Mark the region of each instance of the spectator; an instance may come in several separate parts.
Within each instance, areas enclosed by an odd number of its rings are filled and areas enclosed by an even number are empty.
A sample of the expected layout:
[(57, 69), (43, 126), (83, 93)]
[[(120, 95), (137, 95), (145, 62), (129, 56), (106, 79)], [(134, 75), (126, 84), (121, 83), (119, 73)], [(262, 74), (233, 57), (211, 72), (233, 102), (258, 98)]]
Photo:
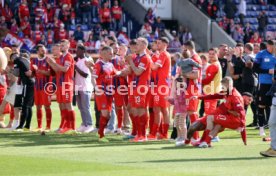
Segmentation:
[(42, 0), (39, 0), (38, 5), (35, 9), (35, 22), (41, 21), (46, 22), (46, 18), (45, 18), (47, 14), (46, 10), (43, 6), (43, 4)]
[(234, 20), (233, 19), (229, 19), (229, 22), (227, 26), (226, 32), (227, 32), (230, 36), (235, 29), (235, 25), (236, 27)]
[(154, 24), (155, 16), (153, 12), (152, 8), (149, 8), (145, 16), (144, 21), (144, 22), (148, 22), (152, 27)]
[(246, 1), (245, 0), (241, 0), (239, 5), (238, 6), (238, 10), (240, 21), (240, 23), (243, 27), (244, 25), (244, 18), (246, 15)]
[(192, 40), (192, 35), (188, 28), (189, 27), (185, 27), (181, 36), (180, 35), (180, 40), (182, 44), (186, 43), (188, 41)]
[(8, 26), (9, 28), (11, 24), (11, 19), (13, 18), (13, 14), (11, 10), (8, 5), (9, 4), (5, 4), (4, 6), (5, 7), (1, 9), (1, 15), (5, 17), (6, 22)]
[(89, 24), (92, 22), (91, 18), (92, 20), (91, 15), (91, 8), (92, 8), (91, 4), (91, 0), (81, 0), (79, 1), (80, 7), (80, 8), (82, 15), (82, 24)]
[(147, 37), (151, 34), (149, 33), (152, 33), (152, 28), (148, 22), (146, 22), (142, 27), (140, 31), (139, 30), (139, 35), (143, 37)]
[(264, 11), (260, 12), (260, 13), (257, 19), (258, 19), (258, 23), (259, 27), (258, 25), (258, 30), (260, 34), (260, 38), (261, 36), (265, 41), (266, 37), (266, 34), (268, 22), (268, 18), (265, 12), (266, 11)]
[(24, 35), (26, 35), (30, 36), (31, 32), (31, 26), (29, 22), (29, 20), (27, 16), (25, 16), (23, 21), (20, 22), (20, 27)]
[(103, 29), (102, 28), (102, 27), (100, 23), (97, 23), (95, 27), (93, 29), (93, 33), (95, 38), (96, 36), (99, 37)]
[(118, 1), (116, 0), (114, 1), (114, 5), (111, 10), (112, 11), (113, 23), (113, 31), (114, 29), (117, 33), (120, 30), (121, 26), (122, 10), (122, 8), (118, 5)]
[(254, 47), (253, 51), (255, 55), (259, 53), (260, 51), (260, 44), (258, 43), (254, 43)]
[(217, 6), (215, 2), (214, 4), (214, 0), (209, 0), (209, 1), (204, 8), (205, 12), (210, 16), (210, 18), (215, 20), (217, 16), (216, 14), (218, 10), (218, 6)]
[(73, 34), (76, 41), (80, 41), (78, 40), (84, 41), (84, 33), (81, 29), (81, 26), (79, 25), (78, 24), (77, 29), (74, 33), (75, 34)]
[(4, 16), (1, 16), (0, 22), (0, 26), (4, 28), (7, 28), (7, 25), (6, 20)]
[(32, 34), (32, 38), (33, 40), (36, 44), (40, 43), (41, 39), (42, 33), (39, 28), (39, 25), (37, 25), (35, 26), (35, 30)]
[(47, 7), (46, 10), (47, 15), (47, 19), (48, 23), (47, 26), (52, 26), (53, 22), (54, 24), (54, 20), (55, 12), (56, 8), (52, 7), (51, 4), (48, 3), (46, 7)]
[(19, 17), (20, 21), (24, 21), (24, 20), (26, 16), (29, 20), (30, 14), (29, 9), (27, 5), (27, 0), (22, 0), (22, 2), (20, 6), (19, 5), (19, 10), (18, 14), (19, 12)]
[(236, 5), (234, 4), (232, 0), (227, 0), (224, 8), (224, 12), (226, 13), (226, 17), (229, 19), (234, 19), (235, 17), (235, 16), (237, 9)]
[(250, 40), (250, 43), (261, 43), (262, 41), (261, 37), (260, 37), (258, 32), (254, 32), (254, 34)]
[(18, 33), (19, 29), (15, 19), (12, 19), (11, 22), (10, 32), (16, 34)]
[(250, 42), (250, 40), (253, 34), (253, 31), (251, 27), (250, 23), (246, 23), (246, 24), (243, 31), (244, 33), (244, 43), (246, 43)]
[(240, 25), (236, 24), (238, 25), (235, 25), (234, 31), (232, 31), (232, 38), (237, 42), (242, 42), (244, 37), (244, 34), (242, 29)]
[(71, 20), (71, 25), (74, 25), (75, 27), (76, 21), (76, 16), (75, 9), (73, 8), (71, 8), (70, 16)]
[(43, 44), (41, 45), (47, 46), (47, 40), (44, 34), (43, 36), (42, 34), (40, 42), (37, 44)]
[(102, 25), (103, 29), (109, 30), (110, 26), (111, 18), (111, 12), (109, 7), (108, 6), (108, 2), (105, 2), (103, 8), (100, 9), (100, 21)]
[(206, 3), (206, 1), (204, 0), (197, 0), (196, 4), (199, 9), (202, 9)]
[(161, 17), (157, 17), (156, 21), (154, 25), (153, 30), (156, 31), (157, 30), (159, 34), (163, 34), (165, 29), (165, 24), (161, 21)]
[(53, 44), (54, 36), (54, 32), (50, 29), (52, 28), (48, 28), (47, 32), (46, 33), (47, 47), (48, 49), (52, 48), (49, 46)]
[(77, 41), (74, 37), (74, 35), (71, 35), (69, 39), (70, 45), (70, 52), (75, 53), (75, 50), (77, 46)]
[(119, 42), (119, 43), (127, 45), (129, 44), (129, 38), (126, 33), (127, 31), (126, 27), (123, 27), (119, 34), (117, 38)]
[(224, 44), (222, 44), (219, 46), (219, 50), (218, 57), (222, 70), (222, 77), (224, 78), (226, 76), (227, 68), (228, 63), (226, 58), (225, 57), (229, 52), (228, 45)]
[(60, 41), (64, 39), (67, 39), (68, 37), (67, 31), (66, 31), (64, 27), (65, 27), (63, 23), (60, 25), (60, 27), (58, 35), (58, 41)]
[(98, 8), (100, 4), (99, 5), (99, 0), (93, 0), (91, 1), (92, 9), (92, 14), (93, 22), (97, 22), (98, 20)]
[(54, 39), (56, 44), (59, 40), (59, 32), (60, 28), (63, 23), (56, 17), (54, 17)]
[(63, 4), (61, 12), (59, 14), (59, 18), (64, 24), (66, 29), (69, 30), (69, 27), (71, 22), (70, 17), (71, 19), (70, 14), (69, 8), (67, 4)]
[(176, 31), (172, 31), (172, 33), (173, 37), (174, 37), (172, 41), (171, 40), (168, 47), (168, 51), (172, 53), (179, 52), (180, 52), (180, 49), (182, 45), (181, 44), (177, 35)]
[(93, 37), (93, 33), (91, 33), (88, 38), (87, 40), (84, 44), (88, 52), (88, 53), (92, 53), (92, 52), (95, 48), (95, 42)]

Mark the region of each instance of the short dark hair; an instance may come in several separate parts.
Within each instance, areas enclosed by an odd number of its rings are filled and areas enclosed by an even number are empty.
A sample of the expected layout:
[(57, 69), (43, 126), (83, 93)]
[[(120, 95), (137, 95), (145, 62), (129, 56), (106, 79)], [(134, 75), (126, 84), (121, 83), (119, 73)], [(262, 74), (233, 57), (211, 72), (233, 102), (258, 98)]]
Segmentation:
[(215, 51), (213, 52), (218, 53), (218, 49), (216, 48), (211, 48), (207, 51)]
[(77, 47), (77, 49), (79, 49), (83, 51), (86, 51), (86, 47), (82, 44), (78, 44)]
[(117, 42), (117, 39), (113, 36), (109, 36), (107, 37), (109, 41), (110, 40), (114, 42)]
[(160, 37), (162, 38), (158, 39), (164, 43), (169, 44), (169, 39), (166, 37)]
[(243, 96), (245, 96), (252, 97), (253, 99), (253, 95), (251, 93), (247, 92), (243, 92), (242, 95)]
[(266, 42), (262, 42), (261, 44), (260, 42), (260, 50), (264, 50), (268, 47), (266, 47)]
[(138, 40), (134, 39), (130, 41), (129, 44), (130, 45), (136, 45), (137, 43), (137, 41)]
[(244, 47), (244, 44), (239, 42), (239, 43), (236, 44), (236, 47)]
[(36, 48), (37, 50), (37, 52), (40, 48), (45, 47), (43, 44), (38, 44)]
[(249, 51), (253, 51), (254, 49), (254, 47), (252, 43), (246, 43), (245, 45), (245, 49), (246, 47)]
[(113, 49), (109, 46), (106, 46), (102, 47), (101, 51), (112, 51)]
[(195, 49), (195, 43), (193, 41), (189, 40), (190, 41), (187, 41), (184, 45), (192, 49)]
[(267, 45), (275, 45), (275, 42), (272, 40), (268, 40), (267, 43)]

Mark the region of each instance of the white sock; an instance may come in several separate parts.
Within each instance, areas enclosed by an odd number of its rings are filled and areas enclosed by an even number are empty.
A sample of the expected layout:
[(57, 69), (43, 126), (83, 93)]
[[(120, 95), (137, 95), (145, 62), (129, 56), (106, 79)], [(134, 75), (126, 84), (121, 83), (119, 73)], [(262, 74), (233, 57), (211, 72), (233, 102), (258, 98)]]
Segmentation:
[(12, 129), (16, 129), (17, 128), (19, 124), (19, 120), (13, 120), (12, 127)]

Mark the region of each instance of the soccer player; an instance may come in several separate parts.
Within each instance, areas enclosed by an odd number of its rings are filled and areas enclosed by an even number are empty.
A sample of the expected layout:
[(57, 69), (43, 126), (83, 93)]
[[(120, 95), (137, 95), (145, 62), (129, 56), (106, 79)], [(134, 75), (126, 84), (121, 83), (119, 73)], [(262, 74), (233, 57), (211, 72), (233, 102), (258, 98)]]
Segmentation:
[(268, 41), (267, 42), (267, 49), (263, 50), (257, 54), (255, 60), (253, 70), (257, 73), (259, 74), (259, 79), (258, 96), (257, 100), (258, 102), (258, 108), (259, 130), (259, 135), (261, 136), (265, 136), (264, 125), (268, 122), (270, 114), (270, 107), (272, 103), (272, 97), (266, 95), (272, 85), (272, 76), (274, 73), (274, 68), (276, 64), (276, 59), (273, 53), (274, 52), (274, 48), (275, 46), (274, 41), (270, 40)]
[(61, 123), (57, 132), (61, 133), (73, 132), (74, 134), (75, 130), (75, 112), (72, 105), (73, 97), (73, 88), (74, 66), (74, 59), (73, 57), (68, 51), (70, 47), (70, 42), (65, 39), (60, 42), (60, 45), (55, 45), (55, 49), (58, 54), (59, 50), (59, 48), (62, 54), (56, 61), (52, 58), (47, 58), (46, 61), (55, 72), (56, 76), (57, 92), (56, 91), (57, 101), (57, 103), (58, 101), (61, 112)]
[(46, 127), (45, 131), (50, 131), (51, 128), (52, 112), (50, 107), (51, 103), (51, 98), (45, 89), (49, 81), (50, 71), (50, 67), (48, 63), (46, 61), (47, 56), (46, 55), (46, 51), (47, 53), (45, 46), (41, 44), (40, 44), (38, 45), (37, 46), (37, 53), (38, 57), (32, 59), (31, 62), (31, 69), (35, 78), (34, 96), (34, 100), (37, 110), (37, 119), (38, 127), (33, 131), (41, 131), (42, 129), (42, 116), (43, 118), (42, 106), (44, 106), (46, 114)]
[[(196, 97), (200, 95), (201, 91), (201, 69), (199, 68), (194, 67), (193, 70), (193, 72), (191, 72), (185, 76), (188, 78), (187, 83), (187, 89), (185, 97), (186, 99), (187, 110), (189, 115), (191, 124), (197, 120), (198, 118), (198, 111), (199, 99), (195, 98)], [(191, 54), (192, 57), (191, 58), (201, 66), (202, 66), (202, 62), (199, 56), (196, 52), (195, 49), (195, 45), (193, 41), (189, 41), (184, 44), (184, 50), (189, 50)], [(195, 132), (191, 142), (196, 141), (199, 139), (199, 135), (198, 132)]]
[(160, 138), (163, 139), (167, 139), (168, 137), (168, 131), (170, 122), (169, 115), (169, 103), (166, 99), (169, 95), (170, 90), (171, 58), (170, 54), (167, 52), (167, 48), (169, 43), (169, 40), (165, 37), (164, 37), (157, 41), (158, 49), (160, 53), (160, 54), (158, 58), (154, 64), (153, 64), (151, 69), (156, 71), (155, 79), (154, 80), (157, 86), (155, 89), (154, 94), (154, 106), (153, 110), (155, 115), (155, 121), (152, 128), (152, 132), (148, 137), (149, 140), (156, 140), (156, 133), (161, 121), (161, 117), (163, 116), (164, 123), (162, 126), (163, 134), (160, 134)]
[[(211, 140), (216, 134), (217, 136), (217, 128), (228, 128), (230, 129), (243, 131), (245, 128), (245, 123), (246, 119), (245, 118), (246, 114), (244, 106), (244, 102), (243, 98), (240, 94), (233, 86), (233, 80), (229, 77), (224, 77), (221, 82), (224, 90), (223, 90), (226, 94), (225, 103), (224, 103), (219, 106), (219, 110), (214, 113), (215, 114), (205, 116), (207, 124), (206, 125), (206, 129), (204, 132), (204, 137), (203, 142), (200, 143), (199, 147), (202, 148), (206, 148), (210, 146), (211, 144)], [(204, 117), (201, 121), (205, 121)]]
[[(113, 84), (115, 91), (113, 96), (114, 98), (114, 100), (116, 112), (118, 124), (116, 131), (117, 134), (122, 134), (122, 128), (124, 113), (124, 108), (127, 104), (128, 102), (127, 85), (127, 81), (125, 77), (121, 76), (119, 77), (114, 77), (113, 80)], [(111, 62), (116, 70), (119, 71), (123, 70), (125, 67), (125, 62), (124, 58), (123, 58), (118, 55), (118, 51), (119, 47), (117, 43), (112, 43), (110, 46), (113, 48), (114, 56), (111, 61)]]
[[(220, 66), (220, 62), (218, 60), (217, 51), (215, 48), (211, 48), (208, 52), (210, 65), (207, 67), (206, 72), (206, 76), (202, 81), (204, 95), (212, 95), (220, 92), (221, 86), (222, 74), (222, 70)], [(215, 100), (208, 100), (204, 101), (204, 107), (205, 115), (212, 114), (213, 111), (215, 111), (217, 106), (218, 100), (214, 99)]]
[(150, 75), (151, 63), (149, 55), (146, 54), (146, 50), (148, 46), (148, 41), (144, 38), (138, 38), (137, 40), (137, 44), (136, 51), (137, 55), (135, 59), (131, 57), (127, 57), (127, 61), (133, 73), (133, 74), (130, 91), (130, 95), (134, 94), (133, 95), (131, 99), (129, 99), (129, 101), (131, 105), (133, 118), (136, 124), (135, 123), (137, 129), (137, 133), (136, 137), (131, 141), (136, 142), (141, 142), (146, 141), (146, 128), (148, 120), (148, 109), (147, 95), (149, 87)]
[(113, 91), (112, 80), (115, 73), (116, 72), (114, 67), (112, 63), (110, 62), (113, 56), (113, 50), (111, 47), (105, 46), (101, 49), (100, 53), (100, 57), (98, 61), (96, 63), (94, 67), (92, 77), (92, 81), (96, 87), (95, 98), (98, 110), (101, 111), (98, 134), (99, 134), (99, 142), (108, 142), (108, 141), (104, 136), (104, 130), (111, 116), (112, 105), (112, 101), (113, 97), (112, 98)]

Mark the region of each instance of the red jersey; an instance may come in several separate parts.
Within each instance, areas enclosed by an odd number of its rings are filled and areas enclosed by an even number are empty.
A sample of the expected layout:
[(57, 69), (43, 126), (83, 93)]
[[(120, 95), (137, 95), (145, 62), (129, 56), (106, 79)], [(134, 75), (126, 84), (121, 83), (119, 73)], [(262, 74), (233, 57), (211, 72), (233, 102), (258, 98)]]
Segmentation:
[[(194, 71), (199, 70), (199, 78), (195, 80), (188, 79), (187, 85), (188, 85), (186, 93), (187, 96), (199, 96), (201, 93), (201, 74), (202, 70), (200, 68), (196, 68), (194, 67), (193, 69)], [(198, 54), (194, 54), (191, 58), (192, 59), (196, 62), (201, 66), (202, 66), (202, 62)]]
[(91, 0), (92, 7), (93, 6), (99, 6), (99, 0)]
[(48, 44), (52, 44), (53, 42), (53, 32), (47, 32), (47, 42)]
[(23, 4), (19, 6), (19, 14), (21, 18), (22, 19), (27, 16), (29, 19), (30, 14), (28, 6), (27, 6)]
[(56, 61), (56, 63), (62, 66), (67, 66), (70, 68), (66, 71), (68, 72), (57, 72), (56, 75), (56, 81), (57, 87), (62, 87), (62, 83), (67, 82), (65, 83), (69, 83), (73, 85), (74, 71), (74, 60), (73, 56), (69, 53), (66, 53), (66, 54), (59, 57)]
[(66, 39), (67, 39), (67, 32), (64, 30), (60, 30), (59, 33), (59, 40)]
[[(123, 59), (124, 58), (120, 58), (122, 57), (116, 55), (111, 61), (111, 62), (116, 70), (119, 71), (124, 69), (125, 67), (125, 65), (122, 65)], [(116, 88), (121, 85), (127, 85), (127, 81), (125, 77), (114, 77), (113, 80), (113, 84), (115, 87)]]
[(24, 33), (25, 37), (26, 35), (30, 36), (31, 32), (31, 27), (29, 22), (23, 21), (22, 21), (20, 26), (21, 28), (23, 27), (25, 28), (21, 31)]
[(77, 47), (77, 42), (74, 40), (70, 40), (70, 49), (76, 49)]
[(159, 66), (160, 67), (156, 70), (156, 74), (155, 81), (157, 84), (157, 86), (165, 85), (170, 86), (169, 79), (170, 79), (171, 71), (171, 58), (170, 54), (166, 51), (162, 51), (164, 52), (161, 52), (158, 58), (155, 63), (155, 64)]
[(13, 16), (13, 15), (12, 11), (8, 8), (9, 9), (2, 8), (1, 13), (3, 17), (4, 15), (6, 22), (10, 22)]
[[(35, 90), (44, 91), (45, 86), (48, 82), (49, 80), (49, 76), (46, 76), (42, 74), (36, 73), (35, 74)], [(50, 69), (50, 67), (46, 61), (46, 57), (42, 58), (33, 58), (31, 61), (31, 70), (34, 71), (33, 65), (36, 65), (38, 68), (38, 70), (49, 71)]]
[(122, 16), (122, 8), (118, 6), (115, 7), (114, 5), (111, 10), (112, 11), (112, 15), (115, 20), (120, 20)]
[(103, 8), (101, 9), (100, 10), (100, 18), (102, 23), (106, 22), (110, 22), (111, 20), (111, 12), (109, 8)]
[(142, 55), (138, 55), (134, 60), (134, 62), (135, 66), (139, 68), (144, 70), (142, 74), (138, 76), (138, 75), (133, 74), (134, 88), (134, 90), (140, 86), (149, 86), (150, 78), (150, 73), (151, 65), (150, 57), (148, 55), (144, 54)]
[(33, 36), (35, 43), (38, 44), (41, 40), (42, 32), (40, 31), (34, 31)]
[(252, 44), (257, 43), (261, 43), (262, 41), (262, 40), (259, 36), (256, 40), (253, 36), (250, 40), (250, 43), (254, 43)]
[(112, 86), (113, 84), (113, 83), (112, 79), (116, 72), (114, 67), (112, 63), (110, 62), (105, 62), (101, 59), (96, 62), (96, 63), (93, 70), (93, 74), (92, 76), (96, 78), (96, 83), (99, 89), (107, 91), (107, 90), (112, 91), (111, 87), (107, 89), (108, 86)]
[[(155, 70), (151, 70), (151, 82), (153, 82), (156, 86), (157, 84), (157, 82), (155, 82), (156, 74), (157, 76), (157, 71)], [(152, 64), (156, 62), (157, 61), (159, 57), (159, 53), (154, 53), (156, 54), (153, 54), (151, 58)]]
[[(128, 82), (129, 87), (130, 86), (133, 79), (134, 74), (133, 76), (133, 74), (135, 73), (131, 72), (128, 76), (127, 78)], [(136, 54), (132, 54), (132, 60), (134, 61), (137, 56)], [(131, 69), (131, 71), (132, 71), (132, 70)]]

